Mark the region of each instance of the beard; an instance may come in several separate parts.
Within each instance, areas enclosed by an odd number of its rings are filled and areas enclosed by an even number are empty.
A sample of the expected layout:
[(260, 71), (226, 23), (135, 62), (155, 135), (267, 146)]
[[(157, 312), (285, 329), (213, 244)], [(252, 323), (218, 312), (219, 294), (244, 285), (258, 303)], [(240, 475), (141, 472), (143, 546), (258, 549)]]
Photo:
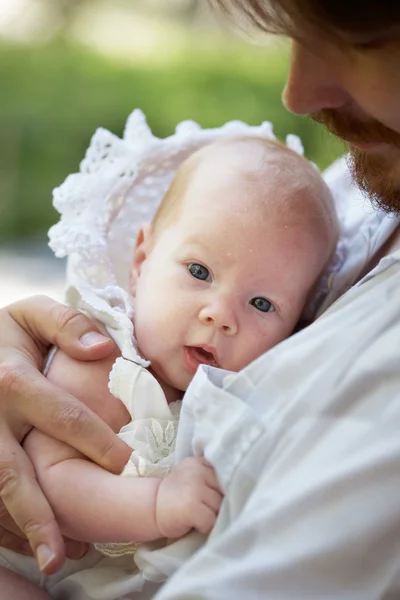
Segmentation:
[[(349, 152), (348, 163), (352, 176), (359, 187), (369, 198), (373, 204), (388, 213), (400, 214), (400, 135), (377, 121), (360, 121), (351, 116), (333, 109), (325, 109), (309, 115), (313, 120), (324, 125), (330, 132), (343, 140)], [(381, 148), (364, 151), (355, 147), (350, 144), (386, 144)]]

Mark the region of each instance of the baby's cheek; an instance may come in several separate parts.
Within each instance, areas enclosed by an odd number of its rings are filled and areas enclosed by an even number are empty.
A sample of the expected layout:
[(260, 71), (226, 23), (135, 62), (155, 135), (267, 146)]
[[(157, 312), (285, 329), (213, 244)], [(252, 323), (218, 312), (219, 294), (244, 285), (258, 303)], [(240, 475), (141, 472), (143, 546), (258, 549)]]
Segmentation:
[(270, 323), (258, 329), (254, 334), (252, 339), (249, 339), (246, 349), (246, 351), (242, 358), (243, 365), (242, 368), (275, 346), (287, 337), (287, 328), (281, 323)]
[(151, 346), (150, 341), (152, 337), (152, 322), (147, 318), (146, 311), (138, 311), (135, 316), (134, 323), (134, 333), (139, 349), (146, 358), (150, 358), (148, 356), (149, 350)]
[(165, 341), (168, 337), (168, 333), (161, 315), (162, 308), (155, 310), (146, 310), (139, 314), (135, 330), (138, 346), (145, 358), (149, 360), (155, 360), (160, 352), (162, 352), (165, 345)]

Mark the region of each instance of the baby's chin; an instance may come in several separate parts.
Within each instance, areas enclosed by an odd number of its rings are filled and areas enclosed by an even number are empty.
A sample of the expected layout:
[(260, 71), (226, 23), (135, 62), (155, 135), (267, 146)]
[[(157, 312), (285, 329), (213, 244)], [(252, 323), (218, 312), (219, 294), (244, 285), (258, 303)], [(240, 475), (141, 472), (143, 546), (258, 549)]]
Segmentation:
[(174, 402), (174, 401), (182, 399), (183, 396), (193, 377), (194, 376), (189, 376), (186, 378), (183, 376), (176, 378), (172, 377), (168, 377), (161, 369), (154, 368), (150, 365), (149, 370), (159, 383), (163, 390), (168, 403)]
[(174, 402), (182, 399), (186, 390), (188, 386), (185, 387), (185, 389), (180, 389), (174, 386), (166, 384), (164, 384), (160, 382), (161, 385), (168, 403)]

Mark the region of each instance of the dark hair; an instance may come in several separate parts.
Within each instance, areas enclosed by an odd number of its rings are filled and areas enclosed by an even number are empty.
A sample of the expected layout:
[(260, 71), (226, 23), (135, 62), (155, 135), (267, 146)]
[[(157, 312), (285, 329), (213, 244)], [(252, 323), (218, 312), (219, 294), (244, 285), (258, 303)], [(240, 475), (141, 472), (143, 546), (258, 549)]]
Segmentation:
[(321, 29), (328, 34), (336, 35), (341, 33), (356, 34), (377, 34), (399, 29), (398, 34), (400, 39), (400, 2), (391, 0), (209, 0), (210, 4), (220, 8), (227, 16), (243, 16), (249, 23), (266, 32), (297, 37), (311, 28)]

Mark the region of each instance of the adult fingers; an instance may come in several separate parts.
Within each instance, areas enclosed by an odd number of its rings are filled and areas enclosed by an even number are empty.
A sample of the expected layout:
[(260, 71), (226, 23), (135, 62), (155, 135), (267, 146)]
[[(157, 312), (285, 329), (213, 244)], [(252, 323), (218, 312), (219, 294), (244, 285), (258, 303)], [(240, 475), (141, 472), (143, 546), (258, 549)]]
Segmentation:
[(57, 302), (45, 296), (36, 296), (16, 302), (7, 308), (12, 319), (38, 343), (45, 347), (54, 344), (60, 347), (69, 355), (74, 358), (84, 360), (95, 360), (104, 358), (112, 352), (114, 344), (110, 338), (102, 335), (94, 322), (78, 311)]
[(29, 555), (34, 555), (29, 544), (25, 537), (22, 537), (12, 532), (7, 529), (0, 526), (0, 547), (3, 547), (20, 554)]
[[(14, 420), (12, 429), (19, 432), (33, 426), (52, 437), (60, 440), (73, 447), (104, 468), (115, 473), (120, 473), (128, 460), (131, 452), (130, 448), (122, 441), (102, 419), (76, 398), (60, 389), (28, 364), (23, 369), (19, 366), (12, 379), (12, 393), (9, 386), (9, 396), (17, 398), (14, 405)], [(0, 461), (2, 455), (0, 451)]]
[[(9, 513), (2, 500), (0, 498), (0, 547), (9, 547), (3, 542), (9, 533), (11, 539), (14, 536), (20, 539), (22, 545), (22, 541), (26, 542), (26, 538), (10, 516)], [(14, 545), (20, 545), (20, 542), (15, 541), (11, 543)], [(14, 549), (11, 546), (10, 549)]]
[(48, 574), (52, 573), (59, 569), (64, 559), (64, 543), (62, 538), (52, 510), (38, 485), (33, 468), (26, 454), (16, 440), (3, 429), (1, 433), (0, 464), (0, 496), (11, 517), (29, 541), (31, 548), (37, 559), (42, 572)]
[[(33, 553), (29, 543), (24, 535), (11, 517), (3, 502), (0, 499), (0, 546), (8, 549), (20, 554), (28, 555), (32, 555)], [(89, 548), (88, 544), (66, 538), (64, 541), (65, 553), (68, 558), (74, 559), (78, 559), (85, 555)]]
[[(16, 553), (28, 556), (33, 556), (33, 551), (28, 541), (24, 536), (16, 534), (4, 527), (0, 526), (0, 547), (3, 547)], [(76, 560), (81, 558), (89, 551), (89, 544), (73, 540), (65, 539), (64, 544), (65, 554), (68, 558)], [(14, 523), (11, 527), (17, 529)]]

